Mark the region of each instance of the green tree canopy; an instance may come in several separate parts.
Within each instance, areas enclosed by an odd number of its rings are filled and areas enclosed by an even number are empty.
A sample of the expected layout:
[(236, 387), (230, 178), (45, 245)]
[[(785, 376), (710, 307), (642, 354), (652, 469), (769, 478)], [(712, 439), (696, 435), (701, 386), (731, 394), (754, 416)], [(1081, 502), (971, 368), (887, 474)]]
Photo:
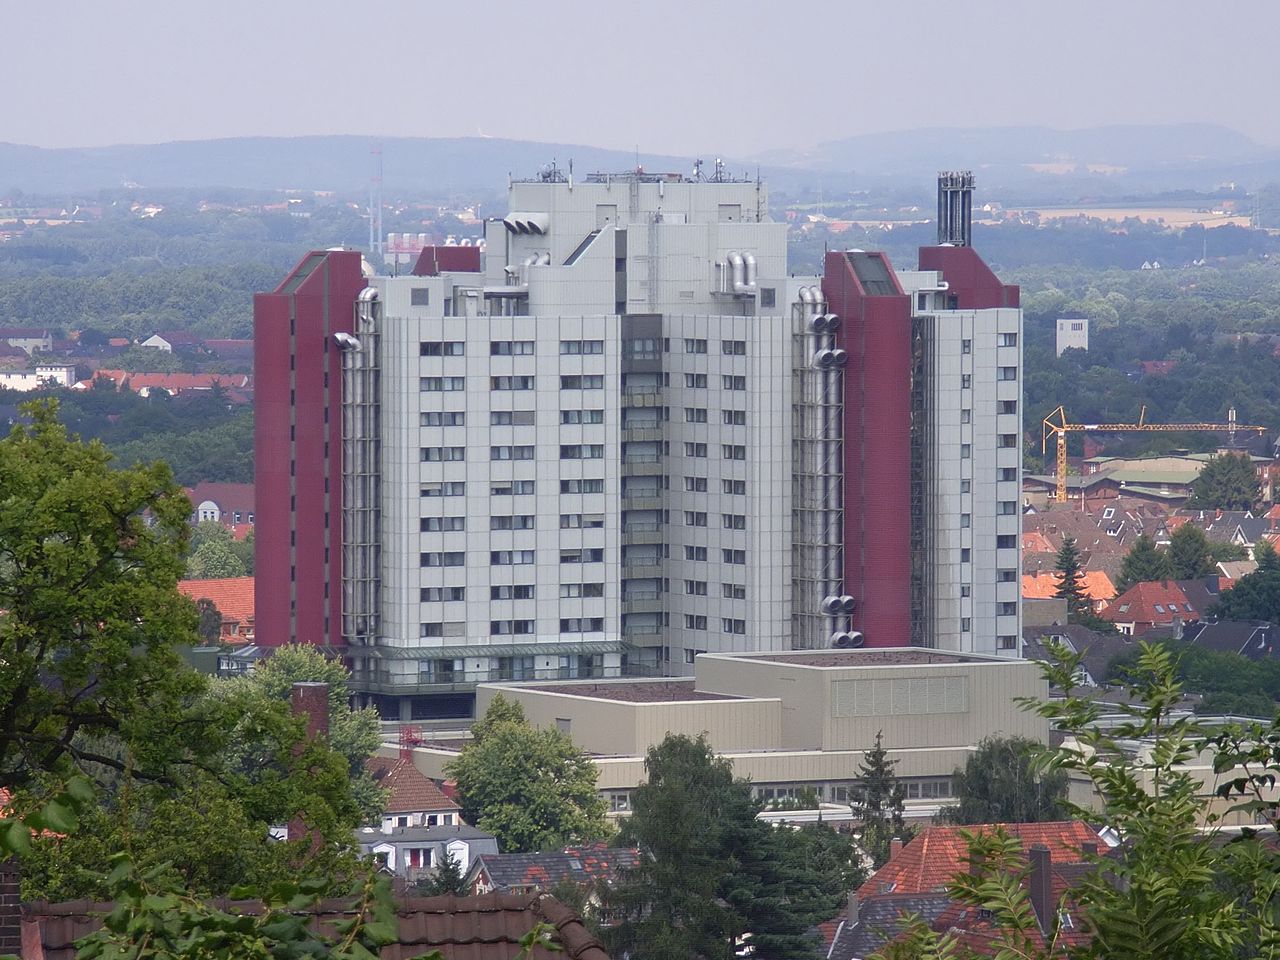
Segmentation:
[(446, 769), (456, 781), (464, 819), (495, 835), (504, 852), (533, 851), (601, 838), (609, 834), (604, 802), (596, 790), (597, 771), (593, 763), (567, 736), (555, 729), (536, 729), (520, 718), (513, 718), (509, 703), (493, 706), (480, 723), (481, 737), (468, 743)]
[(858, 787), (855, 800), (852, 806), (855, 817), (862, 822), (860, 844), (877, 869), (889, 860), (892, 839), (908, 840), (911, 834), (904, 820), (905, 789), (896, 778), (895, 771), (897, 760), (891, 760), (883, 744), (883, 732), (878, 730), (873, 748), (866, 753), (858, 768)]
[(1172, 579), (1180, 580), (1201, 578), (1213, 572), (1214, 565), (1211, 559), (1208, 541), (1203, 531), (1197, 526), (1189, 522), (1181, 525), (1172, 535), (1167, 555)]
[(245, 576), (246, 572), (244, 565), (228, 542), (210, 539), (196, 547), (186, 565), (186, 575), (192, 579), (210, 579)]
[(1135, 541), (1123, 560), (1119, 577), (1116, 586), (1117, 591), (1122, 593), (1137, 583), (1165, 580), (1171, 578), (1171, 569), (1167, 555), (1159, 551), (1152, 537), (1144, 533)]
[(222, 615), (213, 601), (207, 598), (201, 598), (195, 601), (198, 613), (198, 624), (197, 631), (202, 641), (206, 644), (217, 644), (221, 636)]
[(959, 803), (944, 809), (944, 820), (958, 824), (1013, 823), (1060, 820), (1064, 817), (1067, 777), (1063, 772), (1039, 772), (1035, 764), (1042, 745), (1023, 737), (989, 737), (983, 739), (967, 760), (964, 769), (954, 772), (954, 787)]
[(1249, 510), (1260, 500), (1260, 486), (1251, 458), (1246, 454), (1225, 453), (1211, 458), (1192, 485), (1192, 495), (1188, 502), (1188, 506), (1202, 509)]

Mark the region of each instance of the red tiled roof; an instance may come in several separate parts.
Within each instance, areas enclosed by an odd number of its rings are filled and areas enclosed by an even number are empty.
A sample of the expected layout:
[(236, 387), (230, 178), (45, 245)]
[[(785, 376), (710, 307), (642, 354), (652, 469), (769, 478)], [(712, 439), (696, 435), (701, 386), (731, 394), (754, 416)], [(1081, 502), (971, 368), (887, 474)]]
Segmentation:
[(178, 589), (192, 600), (209, 599), (213, 602), (224, 619), (244, 623), (254, 621), (255, 595), (254, 576), (200, 580), (183, 580), (178, 582)]
[(1101, 617), (1113, 622), (1143, 624), (1172, 624), (1175, 619), (1189, 620), (1199, 618), (1201, 611), (1195, 609), (1178, 583), (1171, 580), (1138, 583), (1117, 597), (1100, 612)]
[(370, 774), (379, 785), (388, 791), (385, 814), (403, 814), (420, 812), (457, 811), (461, 808), (446, 796), (434, 782), (415, 767), (411, 761), (380, 757), (373, 757), (367, 761), (366, 766)]
[(610, 847), (602, 842), (593, 844), (566, 847), (562, 850), (536, 853), (480, 854), (473, 869), (477, 877), (482, 872), (493, 888), (514, 890), (547, 889), (562, 881), (581, 883), (596, 881), (610, 884), (617, 880), (620, 872), (635, 868), (640, 860), (640, 851), (633, 847)]
[[(407, 960), (438, 949), (446, 960), (511, 960), (519, 951), (521, 939), (540, 922), (553, 927), (552, 942), (561, 949), (554, 952), (542, 946), (534, 947), (529, 960), (609, 960), (608, 954), (573, 911), (547, 894), (493, 894), (461, 897), (450, 895), (425, 898), (400, 898), (396, 904), (397, 942), (381, 948), (379, 960)], [(95, 904), (83, 900), (60, 904), (34, 903), (23, 905), (23, 960), (75, 960), (75, 940), (101, 927), (101, 916), (111, 910), (114, 904)], [(349, 902), (329, 899), (311, 907), (312, 922), (328, 930), (349, 915)], [(217, 901), (216, 906), (231, 913), (252, 914), (262, 911), (261, 904), (253, 901)]]
[(109, 380), (119, 389), (129, 389), (135, 392), (159, 388), (174, 394), (194, 390), (212, 390), (216, 384), (228, 389), (248, 387), (252, 379), (246, 374), (194, 373), (147, 373), (110, 369), (98, 369), (94, 375), (94, 379), (104, 378)]
[[(887, 893), (921, 893), (942, 891), (953, 876), (967, 869), (968, 846), (961, 831), (972, 833), (984, 831), (998, 825), (975, 825), (971, 826), (934, 826), (926, 828), (858, 889), (859, 897), (869, 897)], [(1040, 823), (1000, 824), (1009, 836), (1020, 839), (1024, 852), (1036, 844), (1047, 846), (1054, 862), (1079, 862), (1084, 843), (1099, 843), (1098, 834), (1081, 820)]]
[[(1054, 597), (1061, 581), (1061, 575), (1055, 571), (1022, 576), (1022, 598), (1027, 599), (1048, 599)], [(1082, 577), (1084, 592), (1089, 599), (1095, 601), (1111, 600), (1116, 594), (1115, 587), (1108, 575), (1102, 571), (1082, 571)]]

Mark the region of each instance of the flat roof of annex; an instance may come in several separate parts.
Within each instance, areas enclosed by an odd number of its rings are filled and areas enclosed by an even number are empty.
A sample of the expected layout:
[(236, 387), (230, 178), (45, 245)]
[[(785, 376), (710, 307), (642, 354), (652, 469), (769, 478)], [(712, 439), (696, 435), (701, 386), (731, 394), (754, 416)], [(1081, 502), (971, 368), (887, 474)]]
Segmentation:
[[(751, 699), (728, 694), (697, 690), (693, 679), (656, 679), (631, 679), (575, 681), (571, 680), (546, 683), (526, 683), (514, 684), (519, 690), (628, 703), (671, 703), (705, 701), (732, 701)], [(489, 684), (485, 686), (504, 686), (501, 684)]]
[(893, 648), (805, 650), (752, 653), (716, 653), (700, 654), (698, 658), (711, 660), (768, 662), (815, 669), (836, 669), (917, 666), (951, 666), (963, 664), (996, 666), (1023, 663), (1021, 659), (912, 647)]

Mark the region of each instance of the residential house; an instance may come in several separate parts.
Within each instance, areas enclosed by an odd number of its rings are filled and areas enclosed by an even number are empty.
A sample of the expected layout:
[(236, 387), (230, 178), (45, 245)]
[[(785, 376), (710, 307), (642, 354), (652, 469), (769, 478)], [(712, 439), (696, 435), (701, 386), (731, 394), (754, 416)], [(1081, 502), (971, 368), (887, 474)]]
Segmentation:
[(449, 858), (453, 859), (465, 876), (475, 856), (498, 853), (497, 839), (490, 833), (460, 823), (452, 826), (417, 826), (395, 827), (389, 830), (366, 826), (355, 832), (362, 853), (376, 858), (387, 872), (411, 882), (429, 877)]
[(1276, 630), (1269, 621), (1224, 621), (1201, 622), (1189, 625), (1183, 630), (1182, 639), (1201, 647), (1219, 652), (1234, 653), (1255, 661), (1277, 656)]
[(194, 392), (210, 392), (216, 389), (222, 389), (228, 403), (248, 403), (252, 396), (252, 378), (249, 374), (193, 373), (136, 373), (122, 370), (102, 368), (96, 371), (92, 379), (76, 383), (73, 389), (94, 389), (101, 383), (108, 382), (118, 390), (131, 390), (142, 396), (148, 396), (154, 391), (162, 391), (174, 397)]
[(178, 583), (178, 589), (195, 602), (204, 598), (213, 602), (221, 617), (220, 641), (229, 644), (241, 644), (252, 643), (254, 638), (254, 618), (255, 582), (252, 576), (198, 580), (183, 580)]
[(1078, 624), (1066, 624), (1043, 628), (1024, 628), (1022, 655), (1027, 659), (1048, 663), (1053, 659), (1048, 648), (1048, 641), (1054, 641), (1081, 655), (1083, 659), (1075, 680), (1079, 685), (1094, 687), (1105, 685), (1110, 663), (1115, 657), (1134, 649), (1133, 637), (1117, 633), (1100, 633)]
[(185, 490), (193, 506), (192, 522), (216, 522), (229, 527), (254, 524), (255, 489), (253, 483), (228, 483), (203, 481)]
[[(1089, 600), (1095, 612), (1102, 609), (1117, 594), (1111, 578), (1103, 571), (1099, 570), (1082, 571), (1081, 583), (1084, 594)], [(1022, 579), (1022, 596), (1024, 600), (1050, 599), (1055, 597), (1061, 584), (1061, 575), (1056, 571), (1031, 574), (1023, 574)]]
[(446, 796), (437, 784), (416, 768), (410, 759), (374, 757), (367, 760), (366, 767), (373, 779), (387, 794), (381, 826), (385, 833), (396, 828), (450, 826), (461, 824), (461, 808), (455, 801)]
[(35, 366), (22, 369), (0, 369), (0, 387), (21, 392), (28, 392), (51, 387), (71, 387), (75, 381), (75, 365), (51, 364), (40, 364)]
[(45, 328), (33, 327), (6, 327), (0, 329), (0, 342), (10, 347), (20, 349), (29, 356), (36, 352), (48, 353), (52, 351), (53, 341), (51, 331)]
[(203, 342), (203, 346), (206, 351), (215, 355), (221, 360), (230, 363), (242, 363), (246, 370), (252, 369), (254, 349), (254, 341), (250, 339), (208, 339)]
[(1211, 605), (1217, 601), (1219, 594), (1218, 577), (1214, 575), (1203, 580), (1174, 581), (1170, 580), (1137, 583), (1115, 599), (1100, 611), (1099, 616), (1114, 623), (1122, 633), (1137, 637), (1159, 628), (1179, 629), (1182, 624), (1202, 619)]
[[(947, 896), (946, 887), (952, 878), (969, 870), (968, 845), (962, 834), (994, 829), (996, 825), (928, 827), (904, 846), (895, 843), (890, 860), (850, 896), (846, 912), (818, 928), (827, 939), (826, 960), (864, 960), (900, 936), (910, 915), (917, 915), (939, 932), (952, 931), (979, 955), (993, 955), (992, 945), (997, 931), (992, 928), (990, 914), (973, 910)], [(1026, 880), (1029, 898), (1043, 936), (1063, 925), (1063, 939), (1078, 946), (1077, 932), (1083, 930), (1074, 906), (1064, 899), (1065, 892), (1084, 870), (1094, 868), (1090, 859), (1111, 846), (1095, 830), (1081, 821), (997, 825), (1021, 843), (1030, 868)]]
[(494, 891), (524, 893), (551, 889), (563, 882), (583, 885), (600, 883), (610, 885), (616, 881), (622, 872), (637, 866), (641, 855), (638, 849), (628, 847), (612, 848), (603, 843), (581, 846), (569, 846), (560, 851), (530, 853), (482, 854), (474, 860), (467, 875), (467, 887), (472, 893), (479, 894)]
[(164, 352), (193, 354), (200, 352), (203, 346), (202, 340), (194, 334), (184, 331), (164, 331), (155, 333), (137, 342), (140, 347), (159, 350)]

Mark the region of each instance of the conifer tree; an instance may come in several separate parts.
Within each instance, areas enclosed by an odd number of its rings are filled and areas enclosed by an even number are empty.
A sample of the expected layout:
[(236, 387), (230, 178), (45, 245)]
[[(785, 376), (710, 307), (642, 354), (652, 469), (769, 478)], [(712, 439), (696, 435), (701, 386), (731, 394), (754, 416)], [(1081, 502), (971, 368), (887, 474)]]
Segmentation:
[(1171, 578), (1178, 580), (1194, 579), (1206, 576), (1213, 572), (1214, 566), (1209, 554), (1209, 545), (1203, 530), (1191, 523), (1184, 523), (1172, 534), (1168, 554)]
[(1154, 540), (1145, 533), (1140, 535), (1124, 558), (1116, 587), (1117, 591), (1123, 592), (1137, 583), (1163, 580), (1170, 578), (1171, 572), (1168, 556), (1158, 550)]
[(874, 747), (866, 753), (858, 771), (860, 790), (852, 806), (854, 814), (862, 823), (862, 845), (877, 869), (888, 861), (891, 839), (908, 839), (909, 835), (904, 819), (904, 806), (905, 790), (894, 774), (898, 760), (890, 760), (883, 744), (883, 731), (878, 731)]
[(1085, 591), (1079, 555), (1074, 538), (1066, 536), (1056, 556), (1055, 568), (1061, 578), (1054, 597), (1067, 600), (1068, 614), (1073, 621), (1083, 616), (1087, 617), (1091, 612), (1090, 603)]

